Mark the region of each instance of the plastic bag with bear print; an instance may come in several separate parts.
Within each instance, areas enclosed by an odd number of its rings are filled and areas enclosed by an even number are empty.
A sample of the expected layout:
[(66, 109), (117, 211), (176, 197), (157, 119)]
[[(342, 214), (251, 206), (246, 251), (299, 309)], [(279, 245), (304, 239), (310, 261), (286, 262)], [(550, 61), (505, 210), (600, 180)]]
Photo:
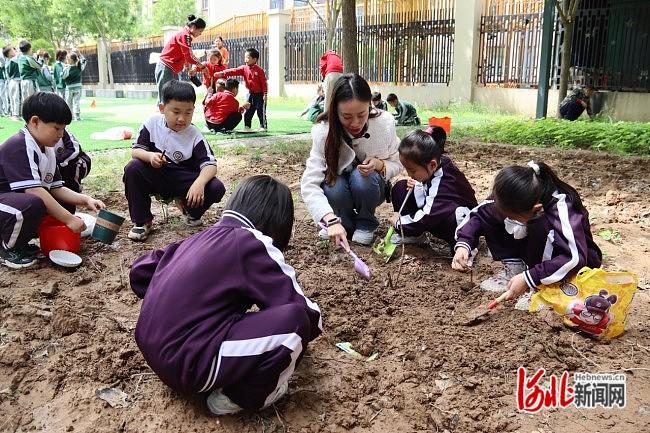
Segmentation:
[(636, 274), (629, 272), (607, 272), (600, 268), (594, 269), (584, 267), (571, 279), (547, 286), (542, 286), (531, 298), (530, 312), (535, 312), (546, 306), (550, 306), (556, 313), (563, 316), (564, 324), (598, 339), (607, 339), (615, 337), (624, 332), (628, 308), (636, 291), (638, 283), (638, 278)]

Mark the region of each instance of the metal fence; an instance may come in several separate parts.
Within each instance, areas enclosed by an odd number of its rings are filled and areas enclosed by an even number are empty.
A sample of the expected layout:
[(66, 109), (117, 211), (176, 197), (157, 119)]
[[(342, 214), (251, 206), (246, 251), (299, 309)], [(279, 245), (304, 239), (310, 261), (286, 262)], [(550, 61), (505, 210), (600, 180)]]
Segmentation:
[[(450, 16), (444, 19), (400, 23), (367, 25), (359, 24), (357, 30), (357, 38), (359, 58), (359, 73), (371, 82), (384, 82), (400, 84), (429, 83), (449, 83), (452, 77), (453, 57), (454, 19)], [(323, 27), (304, 31), (287, 31), (285, 38), (286, 61), (285, 70), (285, 78), (287, 82), (309, 82), (320, 81), (319, 60), (325, 50), (326, 31)], [(342, 34), (340, 28), (335, 32), (334, 45), (339, 47)]]
[(83, 54), (86, 59), (86, 66), (82, 74), (82, 84), (95, 84), (99, 82), (99, 78), (98, 61), (97, 52), (90, 54)]
[[(570, 83), (574, 85), (593, 84), (602, 89), (626, 91), (650, 91), (650, 2), (642, 0), (583, 0), (575, 18), (570, 75)], [(529, 2), (524, 9), (513, 1), (508, 8), (487, 7), (485, 15), (481, 17), (477, 82), (484, 84), (493, 84), (506, 87), (537, 87), (542, 33), (542, 2)], [(550, 82), (554, 88), (559, 87), (561, 48), (564, 33), (559, 17), (556, 13), (554, 32), (553, 55), (554, 59)]]

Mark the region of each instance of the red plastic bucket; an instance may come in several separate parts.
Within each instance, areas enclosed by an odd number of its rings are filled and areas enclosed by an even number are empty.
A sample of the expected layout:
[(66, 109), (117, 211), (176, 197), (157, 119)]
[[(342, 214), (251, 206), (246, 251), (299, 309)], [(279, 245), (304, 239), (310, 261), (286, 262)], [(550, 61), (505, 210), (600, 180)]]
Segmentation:
[(40, 242), (40, 246), (43, 253), (48, 256), (50, 251), (55, 250), (63, 250), (78, 254), (80, 247), (80, 233), (74, 233), (62, 222), (47, 214), (42, 220), (38, 230)]
[(451, 118), (446, 116), (446, 117), (439, 118), (435, 117), (430, 117), (428, 122), (429, 126), (438, 126), (443, 128), (448, 135), (450, 134), (451, 130)]

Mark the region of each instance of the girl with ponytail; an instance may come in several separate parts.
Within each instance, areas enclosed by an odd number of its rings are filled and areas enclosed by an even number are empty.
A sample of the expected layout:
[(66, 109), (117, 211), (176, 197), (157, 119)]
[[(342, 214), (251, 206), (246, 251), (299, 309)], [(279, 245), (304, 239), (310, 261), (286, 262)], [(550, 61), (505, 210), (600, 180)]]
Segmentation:
[[(435, 236), (448, 242), (451, 248), (455, 243), (455, 231), (457, 226), (477, 203), (474, 191), (465, 176), (445, 153), (444, 148), (446, 137), (445, 131), (438, 126), (425, 130), (413, 130), (401, 142), (399, 148), (400, 160), (410, 178), (398, 181), (392, 189), (392, 202), (395, 212), (388, 222), (396, 228), (396, 232), (390, 240), (395, 244), (419, 243), (425, 240), (425, 233), (429, 232)], [(404, 203), (402, 213), (398, 212)], [(407, 194), (411, 189), (413, 194)]]
[(530, 293), (539, 286), (552, 284), (574, 276), (584, 265), (593, 268), (601, 267), (602, 253), (594, 241), (591, 232), (588, 213), (575, 189), (560, 179), (549, 166), (541, 162), (530, 161), (526, 166), (510, 166), (503, 169), (496, 176), (490, 198), (477, 206), (459, 226), (456, 232), (456, 250), (452, 265), (454, 269), (464, 271), (471, 265), (470, 255), (475, 251), (480, 235), (484, 236), (494, 259), (502, 261), (505, 267), (500, 273), (481, 283), (481, 289), (492, 291), (507, 291), (506, 300), (517, 298), (529, 290), (528, 294), (521, 299), (516, 308), (527, 309)]

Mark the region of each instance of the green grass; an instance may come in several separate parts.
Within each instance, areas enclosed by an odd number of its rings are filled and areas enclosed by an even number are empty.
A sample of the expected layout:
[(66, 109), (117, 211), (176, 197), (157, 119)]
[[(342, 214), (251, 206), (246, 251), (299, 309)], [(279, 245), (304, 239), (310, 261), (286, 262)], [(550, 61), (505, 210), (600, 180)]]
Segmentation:
[[(89, 108), (93, 98), (82, 98), (81, 105), (81, 113), (82, 121), (73, 123), (67, 127), (79, 140), (84, 150), (89, 151), (131, 147), (131, 140), (120, 141), (98, 140), (91, 140), (92, 133), (106, 130), (110, 128), (121, 126), (131, 127), (136, 135), (145, 120), (157, 112), (155, 99), (134, 99), (96, 98), (96, 108)], [(303, 133), (311, 131), (311, 122), (297, 117), (307, 103), (297, 100), (290, 100), (286, 101), (270, 98), (267, 107), (267, 115), (270, 131), (266, 134), (257, 133), (251, 134), (236, 134), (229, 136), (206, 134), (211, 143), (234, 138)], [(23, 122), (12, 121), (8, 118), (0, 118), (0, 143), (4, 142), (7, 138), (14, 134), (23, 126)], [(193, 123), (202, 130), (205, 126), (201, 103), (196, 106)], [(253, 119), (253, 128), (257, 128), (259, 125), (256, 115)], [(199, 95), (200, 101), (203, 96)]]

